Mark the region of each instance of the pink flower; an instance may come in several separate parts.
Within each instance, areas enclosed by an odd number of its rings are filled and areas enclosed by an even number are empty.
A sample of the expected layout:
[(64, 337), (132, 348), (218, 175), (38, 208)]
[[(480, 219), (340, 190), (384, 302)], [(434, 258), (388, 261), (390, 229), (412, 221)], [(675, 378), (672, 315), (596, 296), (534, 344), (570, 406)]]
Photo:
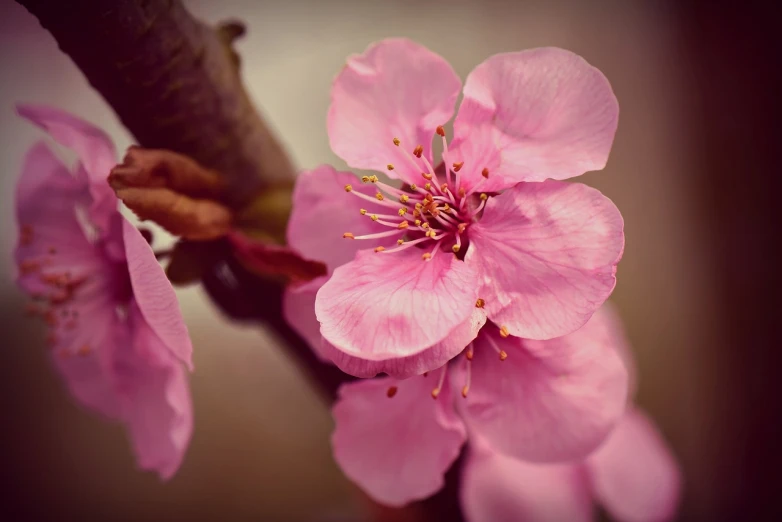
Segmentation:
[[(332, 439), (335, 459), (348, 477), (379, 502), (397, 506), (431, 495), (442, 487), (444, 474), (457, 457), (465, 441), (481, 440), (486, 447), (505, 458), (534, 462), (569, 461), (583, 458), (600, 444), (624, 412), (627, 398), (628, 374), (616, 346), (624, 340), (616, 332), (612, 313), (603, 307), (580, 330), (563, 337), (546, 341), (525, 340), (509, 337), (504, 342), (510, 353), (503, 363), (494, 351), (501, 339), (492, 331), (482, 331), (463, 360), (443, 367), (436, 372), (403, 380), (387, 377), (363, 380), (343, 385), (333, 410), (336, 426)], [(430, 394), (438, 400), (427, 400)]]
[[(353, 168), (382, 171), (403, 184), (401, 189), (383, 182), (375, 175), (362, 176), (363, 187), (354, 176), (324, 166), (300, 175), (294, 195), (294, 208), (288, 231), (290, 245), (308, 257), (325, 262), (331, 274), (290, 292), (287, 312), (293, 323), (346, 372), (361, 376), (382, 371), (404, 378), (438, 368), (465, 350), (489, 318), (491, 329), (483, 339), (494, 339), (496, 333), (536, 340), (550, 339), (573, 332), (586, 323), (612, 291), (624, 242), (622, 217), (611, 201), (589, 186), (559, 181), (605, 165), (617, 124), (618, 105), (605, 77), (575, 54), (560, 49), (548, 48), (492, 56), (468, 76), (452, 142), (448, 145), (442, 125), (451, 118), (461, 82), (443, 58), (408, 40), (389, 39), (372, 46), (362, 55), (351, 57), (333, 84), (327, 127), (332, 149)], [(444, 170), (433, 169), (432, 137), (442, 138)], [(356, 359), (378, 363), (374, 368), (355, 369)], [(314, 301), (317, 323), (309, 313), (298, 313)]]
[(84, 406), (125, 424), (140, 468), (156, 471), (164, 480), (172, 477), (180, 465), (192, 432), (192, 408), (184, 365), (192, 370), (192, 347), (174, 292), (147, 241), (117, 210), (117, 200), (105, 179), (116, 162), (114, 148), (107, 135), (91, 125), (64, 112), (44, 107), (20, 106), (17, 112), (48, 132), (58, 143), (75, 151), (80, 161), (72, 174), (42, 142), (28, 152), (16, 193), (16, 213), (21, 232), (14, 256), (19, 269), (18, 284), (34, 299), (27, 311), (42, 317), (50, 327), (48, 339), (55, 364), (73, 395)]
[(587, 522), (595, 520), (594, 504), (601, 504), (617, 522), (661, 522), (675, 518), (681, 490), (681, 477), (679, 467), (653, 423), (638, 409), (631, 407), (611, 435), (601, 447), (580, 464), (534, 465), (498, 454), (484, 444), (472, 442), (462, 471), (461, 502), (466, 522), (561, 522)]

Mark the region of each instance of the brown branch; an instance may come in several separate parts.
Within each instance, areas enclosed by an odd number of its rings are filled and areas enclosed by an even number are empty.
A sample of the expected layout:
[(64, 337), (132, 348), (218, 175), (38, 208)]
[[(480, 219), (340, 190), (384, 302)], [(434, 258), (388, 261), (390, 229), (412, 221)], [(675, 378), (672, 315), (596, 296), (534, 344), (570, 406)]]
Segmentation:
[[(114, 109), (123, 123), (143, 147), (170, 150), (189, 156), (202, 165), (223, 174), (227, 180), (226, 203), (250, 215), (258, 209), (240, 209), (267, 186), (293, 183), (294, 170), (284, 150), (255, 109), (242, 85), (239, 73), (240, 60), (231, 43), (245, 32), (241, 23), (231, 21), (213, 29), (193, 18), (179, 0), (16, 0), (32, 13), (55, 38), (63, 52), (70, 56), (92, 85)], [(275, 330), (327, 394), (333, 398), (337, 386), (349, 378), (333, 367), (318, 362), (307, 345), (285, 322), (281, 313), (282, 287), (250, 274), (227, 252), (224, 241), (209, 243), (179, 243), (178, 250), (191, 250), (195, 258), (210, 267), (202, 281), (211, 297), (232, 317), (266, 324)], [(446, 489), (428, 500), (400, 510), (383, 509), (376, 514), (385, 521), (460, 520), (456, 490), (458, 471), (457, 467), (448, 473)], [(201, 269), (177, 264), (178, 279), (189, 281)]]

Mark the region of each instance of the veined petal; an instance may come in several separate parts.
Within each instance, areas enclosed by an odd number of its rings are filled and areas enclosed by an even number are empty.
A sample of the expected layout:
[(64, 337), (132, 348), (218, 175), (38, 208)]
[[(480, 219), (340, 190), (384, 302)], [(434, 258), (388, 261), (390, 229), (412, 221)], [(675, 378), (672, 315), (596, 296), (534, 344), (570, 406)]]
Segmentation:
[(129, 273), (135, 300), (146, 322), (173, 354), (192, 371), (192, 344), (174, 291), (148, 242), (131, 223), (123, 218), (123, 235)]
[(465, 82), (463, 101), (454, 124), (457, 138), (469, 140), (474, 133), (489, 139), (501, 153), (496, 175), (517, 181), (541, 181), (547, 179), (564, 179), (580, 175), (587, 171), (602, 169), (606, 164), (618, 123), (618, 104), (608, 81), (600, 71), (572, 52), (556, 48), (540, 48), (518, 52), (499, 54), (491, 57), (474, 69)]
[(623, 221), (621, 214), (611, 201), (596, 190), (581, 184), (548, 181), (539, 183), (523, 183), (488, 201), (482, 219), (469, 228), (471, 245), (464, 261), (481, 269), (483, 284), (480, 296), (485, 300), (488, 317), (499, 325), (506, 326), (510, 334), (529, 339), (546, 339), (565, 335), (582, 326), (610, 295), (616, 283), (615, 271), (624, 249)]
[(331, 362), (330, 356), (332, 352), (322, 348), (322, 338), (320, 332), (320, 324), (315, 315), (315, 301), (317, 292), (328, 278), (321, 277), (300, 285), (290, 285), (286, 288), (283, 298), (283, 314), (286, 320), (294, 329), (300, 335), (305, 339), (318, 357), (325, 362)]
[(471, 436), (469, 449), (463, 468), (460, 495), (461, 506), (467, 522), (590, 522), (593, 518), (593, 506), (589, 486), (579, 465), (560, 464), (540, 465), (530, 464), (492, 451), (487, 447), (476, 449)]
[[(421, 145), (427, 158), (431, 161), (431, 141), (437, 126), (446, 124), (452, 116), (461, 85), (460, 79), (444, 59), (426, 48), (406, 39), (386, 39), (370, 46), (363, 54), (350, 57), (333, 84), (328, 119), (328, 133), (332, 150), (351, 167), (385, 172), (389, 163), (396, 167), (388, 176), (411, 182), (419, 182), (421, 172), (404, 156), (400, 147), (410, 154), (416, 146)], [(398, 148), (393, 141), (397, 137), (401, 142)]]
[(398, 379), (403, 379), (429, 372), (441, 367), (458, 355), (476, 338), (480, 330), (486, 322), (486, 314), (480, 309), (476, 308), (469, 319), (458, 326), (440, 342), (416, 355), (379, 361), (367, 360), (360, 357), (351, 356), (336, 348), (324, 339), (319, 352), (328, 359), (332, 361), (344, 372), (360, 378), (370, 378), (382, 373)]
[(630, 409), (603, 445), (588, 458), (586, 462), (595, 496), (614, 518), (626, 522), (659, 522), (671, 520), (675, 517), (681, 493), (681, 472), (677, 463), (667, 446), (662, 436), (647, 416), (637, 409)]
[(454, 411), (449, 391), (445, 388), (439, 399), (433, 400), (430, 394), (433, 387), (433, 375), (428, 378), (418, 377), (401, 381), (390, 378), (364, 380), (342, 385), (333, 412), (336, 424), (332, 439), (334, 457), (344, 473), (374, 499), (386, 505), (397, 506), (432, 495), (443, 486), (445, 473), (458, 456), (466, 437), (464, 426)]
[[(602, 442), (623, 414), (627, 398), (628, 374), (616, 348), (609, 344), (599, 316), (595, 316), (587, 325), (567, 336), (546, 341), (531, 341), (512, 337), (502, 338), (499, 334), (484, 330), (476, 341), (472, 369), (472, 384), (467, 399), (456, 402), (470, 429), (486, 439), (493, 450), (531, 462), (564, 462), (583, 458)], [(508, 355), (502, 362), (495, 350), (495, 345)], [(464, 371), (458, 365), (453, 371)]]
[(414, 355), (443, 340), (454, 328), (467, 321), (473, 311), (477, 297), (477, 275), (474, 269), (451, 254), (441, 253), (423, 262), (420, 249), (410, 248), (403, 251), (389, 254), (361, 251), (352, 262), (337, 268), (331, 277), (318, 292), (315, 305), (316, 315), (321, 324), (321, 335), (337, 348), (350, 355), (376, 361)]

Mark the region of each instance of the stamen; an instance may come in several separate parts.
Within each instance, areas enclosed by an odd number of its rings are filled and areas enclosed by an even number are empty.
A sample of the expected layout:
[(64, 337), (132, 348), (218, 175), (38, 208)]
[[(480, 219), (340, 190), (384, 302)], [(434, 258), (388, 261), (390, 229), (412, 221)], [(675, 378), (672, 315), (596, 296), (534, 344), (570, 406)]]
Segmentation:
[(417, 158), (421, 158), (423, 153), (423, 146), (419, 144), (420, 145), (417, 145), (413, 151), (413, 155), (417, 157)]
[(352, 233), (348, 232), (344, 232), (342, 237), (345, 239), (355, 239), (355, 237)]
[(475, 306), (478, 308), (484, 308), (485, 304), (485, 300), (481, 298), (477, 298)]
[(483, 168), (482, 173), (481, 171), (482, 176), (486, 179), (488, 179), (489, 175), (489, 169), (487, 168)]
[(487, 336), (485, 337), (494, 350), (496, 351), (499, 356), (500, 361), (505, 361), (508, 357), (507, 353), (503, 350), (499, 348), (499, 347), (491, 336)]
[(455, 234), (456, 243), (454, 246), (453, 244), (452, 250), (455, 254), (459, 252), (461, 247), (461, 239), (459, 234)]
[(402, 239), (398, 240), (397, 243), (400, 246), (390, 249), (386, 249), (383, 253), (392, 253), (404, 250), (414, 245), (430, 240), (430, 237), (419, 238), (411, 241), (405, 241)]
[(387, 170), (392, 171), (394, 170), (394, 165), (392, 164), (388, 164), (387, 166)]
[[(383, 238), (393, 236), (398, 234), (401, 232), (398, 230), (392, 230), (390, 231), (377, 233), (358, 236), (350, 237), (350, 239), (360, 240), (375, 239)], [(344, 233), (342, 237), (345, 237)]]
[(395, 146), (399, 146), (401, 142), (400, 141), (398, 138), (394, 137), (393, 140), (393, 142)]
[(433, 399), (437, 399), (441, 391), (443, 386), (447, 368), (447, 365), (444, 365), (441, 369), (440, 375), (437, 386), (432, 390), (431, 395)]
[(464, 233), (468, 225), (468, 223), (463, 223), (465, 222), (461, 223), (457, 226), (457, 233), (460, 234)]
[(361, 215), (365, 215), (367, 214), (367, 210), (362, 208), (361, 210), (360, 208), (360, 213)]
[(454, 172), (459, 172), (463, 166), (464, 164), (463, 160), (462, 162), (454, 163), (453, 162), (452, 166)]
[(364, 200), (372, 203), (378, 205), (392, 208), (397, 209), (399, 204), (389, 201), (384, 201), (385, 198), (379, 192), (373, 197), (354, 190), (349, 184), (345, 187), (350, 187), (350, 191), (346, 188), (346, 192), (348, 192)]
[(462, 389), (462, 397), (467, 399), (468, 392), (470, 388), (471, 382), (471, 357), (467, 357), (465, 362), (466, 366), (466, 380), (465, 384)]
[(473, 212), (470, 217), (473, 218), (479, 214), (484, 208), (488, 199), (488, 198), (483, 196), (485, 196), (485, 194), (481, 194), (481, 203)]
[(393, 398), (396, 394), (398, 390), (399, 389), (395, 386), (392, 386), (388, 388), (387, 393), (387, 397), (389, 398)]
[(500, 328), (500, 334), (503, 338), (507, 338), (509, 335), (509, 331), (507, 327), (508, 326), (502, 325)]
[(466, 353), (465, 351), (465, 356), (467, 360), (472, 361), (474, 356), (474, 348), (472, 342), (467, 348)]
[(381, 246), (379, 246), (374, 249), (374, 250), (376, 253), (383, 252), (385, 249), (385, 247)]

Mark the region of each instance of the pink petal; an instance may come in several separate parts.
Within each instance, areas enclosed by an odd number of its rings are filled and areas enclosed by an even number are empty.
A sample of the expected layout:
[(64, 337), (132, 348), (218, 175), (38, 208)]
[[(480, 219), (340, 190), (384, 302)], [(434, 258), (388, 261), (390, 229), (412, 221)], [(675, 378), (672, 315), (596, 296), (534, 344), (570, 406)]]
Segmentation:
[(587, 459), (587, 465), (596, 497), (615, 519), (625, 522), (659, 522), (673, 519), (676, 514), (681, 494), (681, 473), (678, 465), (661, 435), (649, 418), (637, 409), (631, 409), (625, 416), (605, 443)]
[(590, 522), (593, 518), (593, 505), (588, 485), (578, 465), (533, 465), (485, 449), (475, 450), (471, 444), (462, 473), (460, 500), (466, 522)]
[[(609, 83), (602, 73), (576, 54), (558, 48), (541, 48), (518, 52), (495, 55), (476, 67), (468, 77), (464, 89), (464, 98), (454, 125), (458, 139), (487, 139), (500, 152), (501, 160), (496, 175), (518, 182), (570, 178), (591, 170), (599, 170), (605, 166), (612, 144), (618, 121), (618, 105)], [(488, 134), (482, 126), (491, 129)]]
[(320, 324), (315, 315), (315, 301), (317, 292), (328, 277), (321, 277), (306, 283), (287, 287), (283, 299), (283, 313), (285, 318), (295, 331), (305, 339), (318, 357), (325, 362), (331, 362), (330, 353), (322, 347), (322, 338), (320, 332)]
[[(400, 506), (412, 501), (430, 496), (444, 485), (443, 475), (455, 460), (466, 437), (464, 426), (453, 410), (449, 392), (444, 388), (439, 400), (433, 400), (430, 395), (433, 385), (433, 377), (428, 378), (418, 377), (402, 381), (386, 378), (359, 381), (341, 386), (338, 400), (333, 409), (336, 426), (332, 438), (334, 458), (347, 476), (378, 502), (392, 506)], [(397, 387), (394, 397), (388, 396), (390, 387)]]
[(428, 262), (421, 259), (421, 249), (409, 248), (403, 251), (389, 254), (361, 251), (352, 262), (337, 268), (318, 293), (315, 308), (323, 337), (339, 349), (350, 355), (375, 361), (414, 355), (441, 341), (459, 325), (467, 321), (473, 311), (477, 297), (476, 271), (467, 264), (444, 252), (434, 256)]
[(171, 478), (180, 466), (192, 433), (193, 423), (193, 414), (186, 374), (180, 363), (172, 354), (169, 347), (157, 335), (152, 327), (147, 324), (137, 306), (133, 305), (130, 311), (130, 322), (132, 330), (132, 342), (114, 352), (112, 369), (118, 392), (122, 400), (123, 414), (138, 463), (142, 469), (157, 471), (163, 480)]
[[(423, 165), (419, 160), (413, 162), (402, 153), (405, 149), (409, 155), (417, 145), (422, 145), (427, 158), (431, 161), (431, 141), (437, 126), (445, 124), (452, 116), (461, 85), (461, 81), (451, 67), (442, 57), (411, 41), (404, 39), (387, 39), (370, 46), (362, 55), (352, 56), (335, 80), (331, 92), (331, 104), (328, 115), (328, 132), (332, 150), (353, 168), (381, 171), (394, 178), (419, 183)], [(392, 141), (395, 137), (402, 141), (398, 148)], [(387, 172), (387, 164), (395, 165), (395, 170)]]
[(468, 229), (471, 243), (466, 256), (466, 262), (483, 268), (483, 284), (480, 297), (485, 300), (488, 317), (497, 324), (506, 326), (511, 334), (528, 339), (546, 339), (568, 334), (583, 325), (614, 289), (616, 267), (622, 255), (624, 244), (622, 216), (612, 202), (595, 189), (579, 184), (548, 181), (540, 183), (523, 183), (488, 201), (482, 219)]
[(90, 211), (91, 219), (100, 230), (107, 231), (109, 218), (117, 209), (117, 199), (107, 182), (108, 174), (117, 162), (115, 148), (107, 134), (95, 126), (64, 111), (52, 107), (29, 105), (17, 105), (18, 114), (45, 130), (61, 145), (74, 150), (80, 159), (81, 165), (78, 170), (89, 180), (89, 186), (93, 201)]
[(320, 351), (326, 358), (332, 361), (344, 372), (360, 378), (370, 378), (382, 373), (398, 379), (404, 379), (425, 373), (441, 367), (462, 352), (468, 344), (476, 338), (480, 330), (486, 322), (486, 316), (483, 310), (476, 308), (470, 318), (458, 326), (440, 342), (418, 354), (406, 357), (377, 361), (367, 360), (349, 355), (339, 350), (324, 339), (321, 346)]
[[(503, 339), (497, 334), (484, 330), (476, 342), (472, 369), (472, 381), (468, 397), (457, 402), (469, 428), (485, 438), (495, 451), (532, 462), (563, 462), (583, 458), (602, 442), (623, 414), (627, 398), (628, 375), (624, 364), (605, 335), (605, 329), (600, 323), (600, 317), (596, 316), (581, 329), (567, 336), (547, 341), (531, 341), (510, 337)], [(465, 370), (461, 364), (453, 371), (457, 383), (467, 379), (459, 374)], [(490, 340), (507, 353), (507, 360), (501, 361)]]
[(343, 238), (344, 232), (350, 232), (357, 236), (385, 231), (382, 227), (359, 213), (361, 208), (367, 209), (369, 214), (374, 213), (388, 214), (394, 210), (368, 202), (346, 192), (344, 186), (351, 184), (354, 190), (369, 195), (376, 193), (373, 185), (364, 185), (354, 174), (337, 171), (329, 165), (322, 165), (314, 169), (302, 171), (297, 178), (293, 194), (293, 209), (288, 223), (287, 234), (288, 244), (305, 257), (310, 259), (326, 262), (330, 272), (341, 265), (353, 260), (358, 250), (391, 245), (395, 243), (397, 238), (387, 238), (376, 241), (351, 241)]
[(77, 218), (76, 211), (77, 205), (88, 201), (86, 187), (79, 183), (53, 155), (46, 145), (39, 143), (30, 149), (25, 159), (21, 176), (17, 184), (15, 197), (16, 215), (20, 233), (14, 255), (19, 268), (18, 283), (29, 293), (48, 294), (53, 289), (42, 280), (42, 274), (67, 274), (73, 279), (78, 279), (86, 275), (101, 271), (104, 261), (99, 251), (90, 242)]
[(129, 272), (135, 300), (146, 322), (176, 358), (192, 370), (192, 345), (173, 289), (147, 241), (135, 227), (126, 220), (123, 220), (123, 234)]

